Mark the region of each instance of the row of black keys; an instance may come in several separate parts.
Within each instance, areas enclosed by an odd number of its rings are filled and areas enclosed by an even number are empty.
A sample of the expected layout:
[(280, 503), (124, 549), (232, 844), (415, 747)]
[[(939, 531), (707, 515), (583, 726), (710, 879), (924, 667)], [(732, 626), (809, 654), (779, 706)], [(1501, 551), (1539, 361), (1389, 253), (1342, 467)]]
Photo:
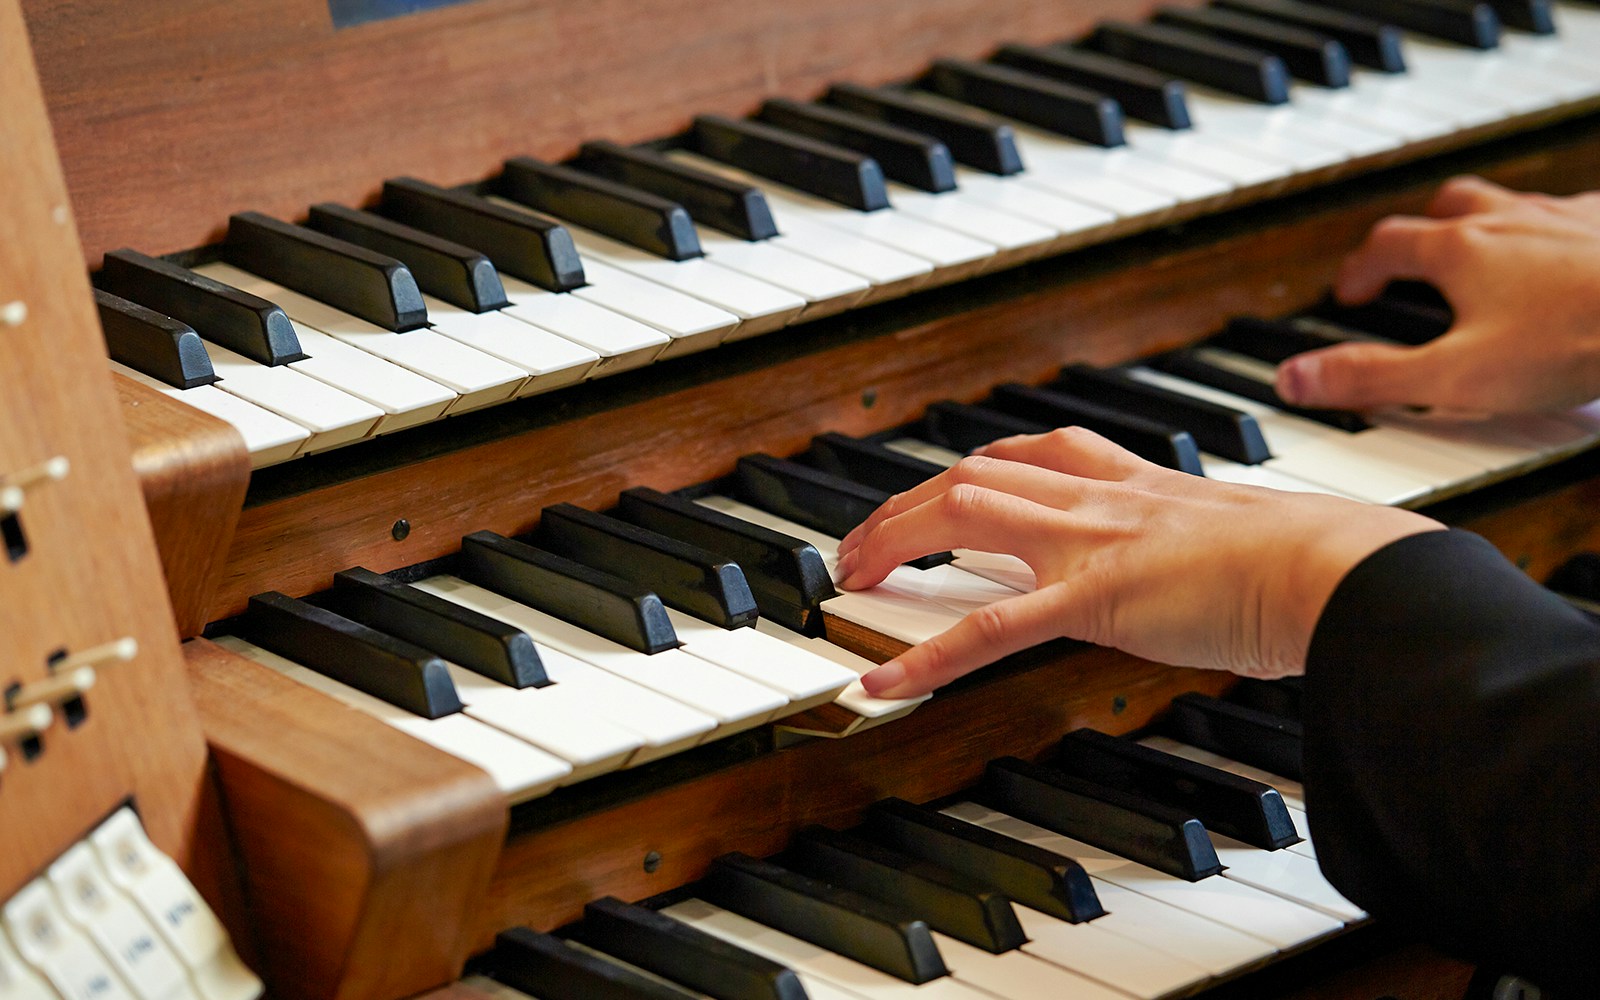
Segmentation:
[[(925, 983), (946, 973), (930, 929), (999, 955), (1027, 940), (1010, 905), (1015, 901), (1071, 923), (1093, 920), (1105, 912), (1083, 867), (1063, 856), (943, 815), (933, 808), (891, 798), (872, 805), (860, 829), (844, 833), (816, 826), (802, 829), (786, 852), (770, 862), (735, 853), (715, 859), (705, 879), (683, 891), (726, 909), (912, 983)], [(1210, 830), (1273, 851), (1300, 841), (1282, 799), (1270, 786), (1086, 728), (1065, 736), (1046, 765), (1006, 757), (989, 763), (982, 781), (967, 797), (997, 810), (1188, 880), (1198, 881), (1222, 870), (1206, 832)], [(565, 942), (566, 937), (718, 1000), (789, 1000), (806, 995), (792, 971), (641, 906), (607, 898), (586, 906), (584, 919), (556, 937), (520, 928), (500, 934), (496, 948), (476, 964), (485, 975), (548, 1000), (661, 1000), (660, 983)], [(1195, 695), (1177, 698), (1165, 725), (1178, 739), (1256, 766), (1298, 767), (1299, 723), (1255, 708)], [(1271, 700), (1298, 699), (1298, 688), (1254, 682)], [(1293, 746), (1293, 761), (1252, 742), (1264, 731), (1277, 750)]]

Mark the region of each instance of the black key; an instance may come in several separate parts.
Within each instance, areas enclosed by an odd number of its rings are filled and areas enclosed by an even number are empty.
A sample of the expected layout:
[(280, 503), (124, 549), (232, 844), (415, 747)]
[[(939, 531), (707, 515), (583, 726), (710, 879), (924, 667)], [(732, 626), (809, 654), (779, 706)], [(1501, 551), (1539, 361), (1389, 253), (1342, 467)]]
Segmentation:
[(697, 890), (701, 896), (711, 903), (916, 985), (948, 975), (925, 921), (905, 918), (896, 910), (853, 891), (833, 886), (740, 853), (733, 853), (716, 858)]
[(1223, 870), (1203, 824), (1192, 814), (1133, 794), (1009, 756), (989, 762), (977, 799), (1006, 814), (1096, 846), (1188, 881), (1198, 881)]
[(362, 568), (354, 568), (335, 574), (333, 589), (317, 597), (315, 602), (346, 618), (411, 642), (467, 669), (514, 688), (544, 687), (550, 683), (531, 637), (516, 627)]
[(1476, 0), (1326, 0), (1319, 0), (1331, 6), (1376, 19), (1441, 39), (1480, 49), (1492, 49), (1498, 46), (1500, 30), (1499, 17), (1490, 3)]
[(1553, 35), (1557, 32), (1551, 0), (1488, 0), (1498, 16), (1502, 26), (1541, 35)]
[(1260, 711), (1298, 721), (1302, 720), (1303, 683), (1301, 677), (1287, 677), (1269, 681), (1255, 678), (1241, 678), (1228, 693), (1227, 700)]
[(1087, 872), (1073, 859), (896, 798), (881, 800), (868, 809), (864, 830), (869, 836), (897, 850), (963, 874), (1002, 893), (1018, 903), (1074, 923), (1095, 919), (1105, 914)]
[(1186, 431), (1158, 422), (1131, 415), (1071, 394), (1011, 383), (997, 387), (988, 405), (1031, 421), (1053, 427), (1081, 426), (1100, 434), (1149, 461), (1196, 475), (1203, 475), (1195, 439)]
[(758, 616), (757, 604), (739, 566), (726, 558), (652, 530), (566, 503), (543, 508), (536, 538), (544, 548), (657, 593), (665, 603), (726, 629), (753, 624)]
[(1155, 21), (1226, 41), (1255, 48), (1277, 55), (1294, 76), (1325, 87), (1341, 88), (1349, 86), (1351, 63), (1349, 55), (1340, 42), (1326, 35), (1238, 12), (1209, 8), (1194, 9), (1167, 7), (1157, 11)]
[(246, 612), (233, 622), (236, 634), (254, 644), (421, 717), (435, 719), (461, 711), (463, 707), (443, 661), (424, 649), (305, 602), (274, 591), (250, 597)]
[(231, 215), (222, 251), (225, 259), (243, 269), (392, 331), (403, 332), (427, 326), (426, 308), (414, 277), (401, 261), (302, 226), (285, 223), (259, 213), (250, 212)]
[(696, 149), (705, 156), (810, 193), (818, 197), (866, 212), (890, 207), (882, 168), (874, 159), (843, 147), (793, 134), (765, 124), (716, 116), (697, 116), (694, 121), (693, 136)]
[(1061, 771), (1188, 812), (1202, 822), (1206, 829), (1270, 851), (1298, 843), (1299, 839), (1280, 794), (1267, 785), (1126, 740), (1089, 729), (1080, 729), (1063, 738), (1053, 763)]
[(911, 92), (890, 88), (875, 88), (846, 83), (833, 85), (825, 96), (827, 101), (861, 115), (928, 134), (944, 142), (957, 162), (994, 174), (1004, 176), (1022, 172), (1023, 164), (1016, 145), (1014, 131), (1009, 124), (979, 112), (956, 107), (936, 106)]
[(1027, 940), (1008, 897), (961, 874), (848, 834), (813, 825), (798, 832), (784, 862), (803, 874), (856, 891), (925, 919), (931, 928), (996, 954), (1019, 948)]
[(1077, 363), (1063, 368), (1053, 385), (1083, 398), (1147, 418), (1161, 424), (1182, 428), (1191, 434), (1202, 450), (1245, 464), (1257, 464), (1271, 457), (1260, 427), (1252, 415), (1221, 405), (1141, 382), (1125, 372), (1113, 369), (1098, 369)]
[(505, 307), (508, 301), (498, 274), (488, 258), (476, 250), (370, 212), (325, 203), (310, 207), (308, 223), (311, 227), (346, 241), (401, 260), (409, 268), (423, 292), (475, 313), (481, 313)]
[(965, 60), (942, 59), (936, 61), (918, 85), (954, 100), (1007, 116), (1044, 129), (1104, 147), (1123, 146), (1123, 111), (1114, 99), (1096, 91), (1005, 66)]
[(498, 934), (495, 947), (482, 962), (484, 973), (498, 982), (545, 1000), (694, 1000), (697, 994), (625, 967), (548, 935), (521, 926)]
[(488, 532), (477, 532), (463, 538), (459, 569), (463, 578), (641, 652), (656, 653), (679, 645), (663, 604), (657, 595), (629, 582), (549, 552)]
[(1404, 344), (1415, 345), (1426, 343), (1446, 333), (1454, 323), (1454, 316), (1447, 304), (1434, 304), (1387, 293), (1365, 304), (1346, 306), (1327, 298), (1313, 307), (1312, 314), (1340, 325)]
[(94, 295), (109, 356), (114, 360), (176, 388), (187, 389), (219, 381), (199, 334), (187, 324), (115, 295), (96, 289)]
[(777, 127), (869, 155), (878, 162), (886, 176), (920, 189), (937, 193), (955, 190), (954, 161), (949, 149), (938, 138), (893, 124), (888, 124), (838, 108), (783, 99), (765, 101), (758, 113), (759, 118)]
[(182, 267), (123, 248), (106, 254), (95, 284), (107, 291), (190, 325), (206, 339), (271, 367), (306, 359), (292, 324), (282, 309), (268, 301)]
[(1222, 331), (1207, 339), (1206, 344), (1224, 349), (1274, 365), (1299, 354), (1347, 341), (1352, 338), (1339, 338), (1324, 330), (1317, 329), (1318, 324), (1303, 324), (1291, 319), (1264, 319), (1256, 317), (1235, 317), (1229, 321)]
[(608, 897), (586, 904), (583, 921), (571, 929), (573, 938), (600, 951), (719, 1000), (808, 1000), (803, 985), (792, 970), (661, 913)]
[(1279, 397), (1271, 384), (1211, 362), (1192, 350), (1181, 350), (1150, 359), (1149, 363), (1162, 371), (1269, 406), (1297, 416), (1353, 433), (1368, 429), (1371, 425), (1361, 415), (1348, 411), (1305, 408), (1288, 404)]
[(669, 260), (682, 261), (704, 256), (688, 210), (669, 199), (569, 167), (544, 163), (527, 157), (508, 160), (495, 184), (498, 195), (570, 221)]
[(835, 433), (826, 433), (813, 438), (811, 449), (802, 457), (806, 462), (832, 474), (890, 494), (904, 492), (944, 471), (943, 467), (889, 449), (878, 443)]
[(568, 232), (556, 222), (534, 214), (496, 204), (475, 195), (444, 189), (408, 177), (384, 182), (379, 212), (406, 224), (477, 249), (490, 257), (498, 270), (552, 291), (567, 291), (585, 285), (582, 264)]
[(1174, 699), (1162, 726), (1165, 730), (1182, 742), (1293, 780), (1301, 780), (1303, 731), (1300, 722), (1190, 692)]
[(1404, 72), (1403, 35), (1399, 28), (1376, 19), (1299, 0), (1212, 0), (1214, 6), (1243, 12), (1326, 35), (1340, 41), (1356, 64), (1390, 73)]
[(822, 557), (811, 544), (702, 506), (688, 499), (642, 487), (622, 492), (616, 514), (631, 522), (727, 557), (740, 565), (762, 615), (785, 627), (813, 636), (822, 635), (821, 603), (837, 595)]
[(944, 401), (929, 405), (917, 434), (929, 442), (964, 453), (1002, 438), (1023, 434), (1046, 433), (1051, 429), (1049, 425), (1030, 421), (1002, 411), (966, 404)]
[(682, 204), (696, 221), (746, 240), (764, 240), (779, 234), (764, 194), (756, 187), (693, 168), (652, 149), (626, 146), (607, 141), (585, 142), (573, 163), (576, 167), (655, 194)]
[(1167, 75), (1101, 54), (1059, 46), (1044, 46), (1004, 45), (991, 57), (997, 62), (1100, 92), (1117, 100), (1127, 115), (1170, 129), (1185, 129), (1191, 126), (1183, 83)]
[(1111, 21), (1100, 24), (1084, 44), (1095, 50), (1267, 104), (1282, 104), (1288, 101), (1289, 74), (1282, 60), (1267, 52), (1213, 39), (1187, 31), (1164, 26)]

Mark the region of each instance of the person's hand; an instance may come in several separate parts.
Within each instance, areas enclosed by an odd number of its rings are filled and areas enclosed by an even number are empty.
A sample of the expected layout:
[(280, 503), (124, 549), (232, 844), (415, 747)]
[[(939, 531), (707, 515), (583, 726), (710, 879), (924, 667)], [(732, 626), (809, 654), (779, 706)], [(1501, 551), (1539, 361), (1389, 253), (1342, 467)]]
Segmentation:
[(1428, 217), (1394, 216), (1379, 222), (1343, 264), (1333, 289), (1337, 298), (1351, 305), (1372, 300), (1391, 280), (1420, 279), (1434, 284), (1454, 308), (1456, 322), (1446, 334), (1419, 347), (1350, 343), (1305, 353), (1281, 364), (1276, 387), (1284, 400), (1298, 405), (1363, 410), (1396, 406), (1424, 407), (1443, 411), (1495, 413), (1561, 409), (1600, 397), (1600, 193), (1563, 198), (1513, 192), (1476, 177), (1460, 177), (1444, 184), (1427, 208)]
[(1314, 494), (1293, 494), (1222, 483), (1156, 466), (1079, 427), (998, 441), (920, 486), (890, 499), (842, 541), (836, 575), (845, 590), (876, 586), (901, 562), (953, 547), (1015, 554), (1035, 570), (1038, 590), (995, 603), (865, 675), (862, 682), (875, 696), (902, 697), (926, 692), (1005, 655), (1060, 636), (1116, 647), (1156, 661), (1270, 677), (1301, 673), (1317, 618), (1336, 585), (1360, 560), (1392, 540), (1442, 526), (1418, 514)]

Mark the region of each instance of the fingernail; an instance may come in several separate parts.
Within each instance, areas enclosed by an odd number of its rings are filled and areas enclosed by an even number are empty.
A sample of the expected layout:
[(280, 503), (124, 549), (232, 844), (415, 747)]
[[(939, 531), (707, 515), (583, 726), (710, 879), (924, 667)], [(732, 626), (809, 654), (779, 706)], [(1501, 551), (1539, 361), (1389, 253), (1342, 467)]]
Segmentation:
[(1302, 405), (1311, 401), (1319, 381), (1321, 364), (1320, 359), (1312, 357), (1306, 357), (1285, 362), (1280, 368), (1276, 381), (1276, 389), (1280, 397), (1291, 404)]
[(851, 551), (841, 556), (835, 565), (834, 576), (836, 584), (840, 586), (845, 586), (852, 575), (859, 560), (859, 551)]
[(905, 669), (896, 661), (892, 660), (861, 676), (861, 682), (867, 693), (875, 697), (888, 697), (891, 690), (905, 681)]

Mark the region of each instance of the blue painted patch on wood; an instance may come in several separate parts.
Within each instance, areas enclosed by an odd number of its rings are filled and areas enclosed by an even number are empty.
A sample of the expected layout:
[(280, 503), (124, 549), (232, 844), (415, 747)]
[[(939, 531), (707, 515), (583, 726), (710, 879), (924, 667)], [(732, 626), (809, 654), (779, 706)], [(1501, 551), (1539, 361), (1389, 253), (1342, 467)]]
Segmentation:
[(435, 8), (464, 3), (470, 0), (328, 0), (334, 26), (341, 28), (377, 20), (392, 18)]

